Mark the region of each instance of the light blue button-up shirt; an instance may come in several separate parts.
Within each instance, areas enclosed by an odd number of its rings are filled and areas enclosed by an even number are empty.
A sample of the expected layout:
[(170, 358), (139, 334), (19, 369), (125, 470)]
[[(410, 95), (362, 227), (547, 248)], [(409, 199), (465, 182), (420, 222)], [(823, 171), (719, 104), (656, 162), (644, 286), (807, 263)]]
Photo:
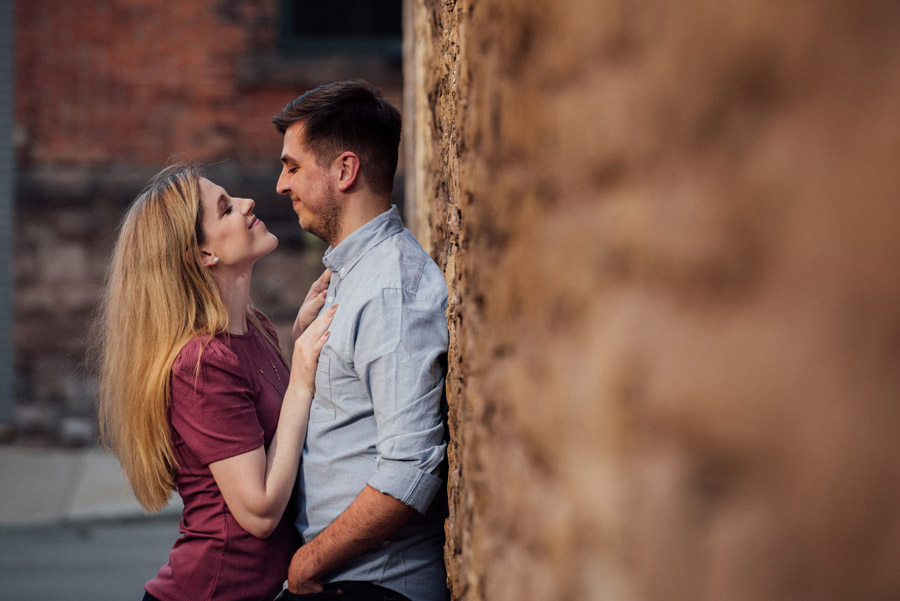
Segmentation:
[(327, 577), (326, 581), (357, 580), (373, 582), (400, 592), (414, 601), (444, 601), (447, 597), (443, 559), (443, 499), (435, 499), (445, 491), (439, 474), (446, 447), (442, 408), (448, 334), (446, 316), (448, 290), (442, 272), (403, 224), (395, 206), (326, 251), (323, 263), (333, 272), (323, 312), (334, 303), (340, 305), (330, 328), (331, 334), (320, 356), (316, 378), (316, 387), (298, 481), (300, 505), (296, 525), (305, 542), (312, 539), (345, 510), (367, 484), (398, 499), (420, 512), (382, 544), (358, 556)]

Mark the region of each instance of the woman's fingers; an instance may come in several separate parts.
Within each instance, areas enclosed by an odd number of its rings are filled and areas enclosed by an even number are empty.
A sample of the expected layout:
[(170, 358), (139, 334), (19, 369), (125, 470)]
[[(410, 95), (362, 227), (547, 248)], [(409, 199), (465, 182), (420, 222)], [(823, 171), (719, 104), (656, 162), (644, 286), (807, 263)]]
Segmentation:
[(308, 343), (314, 343), (326, 332), (332, 321), (337, 309), (337, 305), (334, 305), (312, 322), (312, 323), (297, 340), (297, 344), (302, 346)]
[(327, 329), (316, 341), (313, 346), (312, 351), (314, 355), (318, 356), (330, 336), (330, 333)]
[(317, 335), (321, 335), (323, 331), (327, 331), (327, 329), (330, 325), (333, 319), (337, 309), (337, 305), (335, 304), (313, 322), (313, 325), (316, 326)]
[(314, 297), (327, 290), (330, 282), (331, 272), (330, 270), (325, 270), (311, 286), (307, 299)]
[(311, 325), (315, 332), (323, 328), (327, 328), (328, 325), (332, 320), (337, 308), (337, 304), (330, 306), (330, 308), (315, 319)]
[(317, 279), (314, 283), (315, 286), (322, 286), (327, 287), (330, 281), (332, 271), (326, 269)]
[(313, 321), (326, 301), (328, 288), (326, 283), (324, 288), (320, 291), (316, 293), (311, 289), (309, 293), (298, 311), (293, 328), (293, 333), (295, 342), (299, 337), (309, 326)]

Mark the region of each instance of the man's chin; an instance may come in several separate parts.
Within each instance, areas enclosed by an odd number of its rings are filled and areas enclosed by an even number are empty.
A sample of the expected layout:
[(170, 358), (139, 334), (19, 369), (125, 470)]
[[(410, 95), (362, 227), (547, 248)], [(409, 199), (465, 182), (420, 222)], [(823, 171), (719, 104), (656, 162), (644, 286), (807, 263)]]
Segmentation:
[(300, 226), (304, 231), (317, 237), (320, 237), (317, 229), (314, 223), (305, 222), (302, 218), (298, 217), (298, 222)]

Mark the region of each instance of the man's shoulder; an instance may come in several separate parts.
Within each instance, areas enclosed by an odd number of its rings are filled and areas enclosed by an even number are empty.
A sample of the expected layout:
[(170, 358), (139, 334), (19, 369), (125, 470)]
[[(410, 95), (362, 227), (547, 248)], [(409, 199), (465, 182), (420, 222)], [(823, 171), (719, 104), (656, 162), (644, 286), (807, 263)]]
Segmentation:
[(379, 294), (386, 289), (399, 289), (409, 294), (439, 298), (447, 296), (447, 287), (442, 271), (409, 230), (404, 229), (394, 235), (389, 237), (373, 248), (360, 260), (360, 274), (366, 281), (366, 287), (370, 294)]

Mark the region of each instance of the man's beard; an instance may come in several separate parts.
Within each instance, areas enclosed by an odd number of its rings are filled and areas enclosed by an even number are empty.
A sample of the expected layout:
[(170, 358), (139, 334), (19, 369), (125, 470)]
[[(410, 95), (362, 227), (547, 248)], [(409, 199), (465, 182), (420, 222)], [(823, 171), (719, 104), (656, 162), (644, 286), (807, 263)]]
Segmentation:
[(334, 242), (337, 240), (341, 230), (343, 217), (343, 206), (332, 193), (327, 200), (325, 208), (318, 214), (312, 218), (309, 224), (301, 224), (306, 231), (318, 237), (330, 245), (334, 246)]

